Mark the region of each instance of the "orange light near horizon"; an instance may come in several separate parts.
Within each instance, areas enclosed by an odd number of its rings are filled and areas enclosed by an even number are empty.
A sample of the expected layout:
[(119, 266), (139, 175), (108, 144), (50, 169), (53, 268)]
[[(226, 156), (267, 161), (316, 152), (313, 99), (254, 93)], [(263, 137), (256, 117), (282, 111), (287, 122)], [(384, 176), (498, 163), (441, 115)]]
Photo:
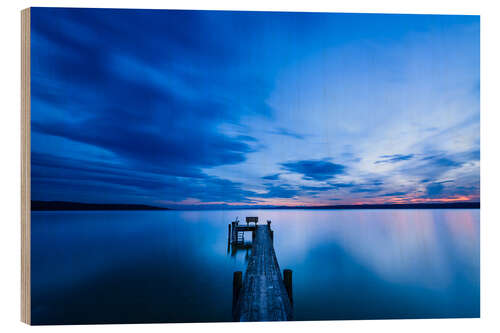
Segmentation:
[(244, 206), (278, 206), (295, 207), (314, 206), (318, 207), (323, 206), (348, 205), (359, 205), (382, 204), (407, 204), (430, 203), (442, 203), (463, 202), (470, 201), (475, 199), (478, 200), (480, 196), (472, 196), (459, 195), (445, 198), (425, 198), (408, 196), (404, 197), (384, 197), (372, 198), (368, 200), (363, 200), (355, 199), (351, 201), (352, 199), (341, 200), (338, 202), (333, 202), (328, 200), (314, 201), (309, 201), (305, 200), (301, 201), (291, 201), (287, 199), (276, 199), (248, 198), (257, 201), (252, 203), (238, 202), (225, 202), (221, 201), (217, 202), (203, 202), (196, 199), (187, 199), (177, 202), (160, 200), (156, 201), (158, 203), (174, 205), (189, 205), (193, 206), (210, 205)]
[(457, 197), (441, 198), (424, 198), (412, 199), (409, 201), (417, 203), (426, 202), (451, 202), (466, 201), (470, 201), (471, 198), (470, 198), (466, 196), (455, 196)]

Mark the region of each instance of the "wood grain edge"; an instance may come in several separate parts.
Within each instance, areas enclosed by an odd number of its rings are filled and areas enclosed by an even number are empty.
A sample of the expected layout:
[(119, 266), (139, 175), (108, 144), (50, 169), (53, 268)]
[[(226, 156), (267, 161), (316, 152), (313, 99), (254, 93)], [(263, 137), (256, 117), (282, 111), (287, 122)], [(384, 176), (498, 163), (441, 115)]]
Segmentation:
[(30, 19), (31, 13), (30, 7), (21, 11), (21, 321), (27, 324), (31, 324), (31, 272), (30, 267), (31, 261), (31, 229), (30, 180), (30, 168), (31, 162), (30, 141), (30, 112), (31, 102), (30, 89), (31, 85), (30, 80), (30, 33), (31, 23)]

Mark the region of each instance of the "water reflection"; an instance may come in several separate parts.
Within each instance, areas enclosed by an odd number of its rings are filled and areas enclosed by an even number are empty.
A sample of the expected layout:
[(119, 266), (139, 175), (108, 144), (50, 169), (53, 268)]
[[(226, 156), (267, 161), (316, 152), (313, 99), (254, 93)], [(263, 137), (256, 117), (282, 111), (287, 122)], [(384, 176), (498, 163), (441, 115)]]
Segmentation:
[(244, 259), (245, 263), (247, 263), (251, 254), (252, 244), (252, 242), (247, 242), (247, 243), (240, 245), (236, 245), (228, 244), (227, 251), (228, 255), (229, 255), (233, 258), (234, 258), (240, 253), (244, 254)]
[(240, 211), (97, 212), (36, 212), (32, 214), (32, 317), (34, 323), (161, 322), (231, 321), (232, 277), (234, 271), (244, 271), (250, 249), (233, 250), (227, 247), (227, 224), (237, 216), (259, 216), (260, 221), (273, 220), (275, 251), (281, 267), (294, 270), (294, 307), (296, 320), (332, 319), (455, 317), (474, 317), (479, 315), (479, 210), (357, 210), (343, 211), (299, 210), (247, 210)]

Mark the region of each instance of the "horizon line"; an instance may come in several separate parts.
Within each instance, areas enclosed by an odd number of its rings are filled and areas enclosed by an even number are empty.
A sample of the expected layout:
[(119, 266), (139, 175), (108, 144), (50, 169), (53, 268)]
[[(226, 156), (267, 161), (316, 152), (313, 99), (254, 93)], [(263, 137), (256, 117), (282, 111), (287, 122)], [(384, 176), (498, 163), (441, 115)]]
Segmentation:
[(85, 210), (227, 210), (250, 209), (329, 209), (333, 210), (358, 209), (451, 209), (480, 209), (480, 201), (475, 202), (427, 203), (402, 203), (366, 204), (319, 205), (278, 206), (274, 205), (267, 205), (253, 206), (245, 205), (237, 206), (225, 204), (219, 205), (189, 205), (173, 207), (167, 207), (144, 204), (103, 203), (90, 203), (66, 201), (51, 201), (31, 200), (31, 211), (60, 211), (64, 210), (68, 211)]

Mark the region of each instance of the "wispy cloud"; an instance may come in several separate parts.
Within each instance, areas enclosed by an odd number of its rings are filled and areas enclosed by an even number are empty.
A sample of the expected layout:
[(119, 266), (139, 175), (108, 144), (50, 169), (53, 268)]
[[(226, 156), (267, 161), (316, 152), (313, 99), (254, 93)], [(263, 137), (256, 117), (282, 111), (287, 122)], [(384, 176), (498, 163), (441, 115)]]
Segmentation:
[(371, 188), (357, 187), (350, 190), (351, 193), (365, 193), (378, 192), (382, 190), (379, 188)]
[(403, 161), (407, 161), (413, 158), (414, 156), (414, 154), (409, 154), (405, 155), (401, 154), (395, 154), (391, 155), (383, 155), (379, 157), (383, 159), (382, 160), (378, 160), (375, 162), (376, 164), (381, 163), (395, 163)]
[(266, 189), (267, 191), (266, 193), (262, 194), (255, 194), (254, 197), (263, 198), (292, 198), (300, 194), (300, 191), (289, 186), (285, 185), (268, 185)]
[(278, 128), (278, 129), (267, 132), (271, 134), (272, 134), (285, 136), (301, 140), (305, 139), (305, 135), (282, 128)]

